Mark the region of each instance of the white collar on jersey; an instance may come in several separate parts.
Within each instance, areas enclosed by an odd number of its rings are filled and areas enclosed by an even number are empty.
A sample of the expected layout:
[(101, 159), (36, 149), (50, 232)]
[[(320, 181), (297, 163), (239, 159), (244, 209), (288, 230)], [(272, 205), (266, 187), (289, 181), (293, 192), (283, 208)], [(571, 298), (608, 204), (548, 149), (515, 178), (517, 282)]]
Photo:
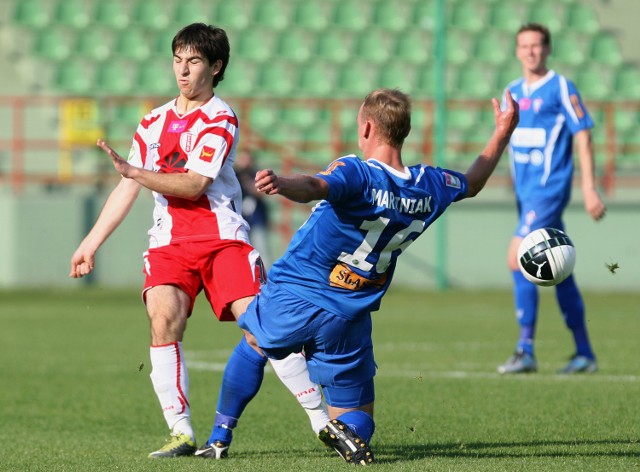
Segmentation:
[(529, 96), (538, 89), (548, 82), (552, 78), (556, 75), (555, 70), (549, 70), (543, 77), (532, 83), (528, 84), (524, 80), (522, 87), (525, 96)]
[(364, 162), (374, 167), (378, 167), (374, 164), (377, 164), (383, 167), (396, 176), (403, 179), (407, 180), (411, 178), (411, 175), (407, 166), (404, 167), (404, 172), (401, 172), (382, 162), (377, 160), (374, 158), (370, 158)]

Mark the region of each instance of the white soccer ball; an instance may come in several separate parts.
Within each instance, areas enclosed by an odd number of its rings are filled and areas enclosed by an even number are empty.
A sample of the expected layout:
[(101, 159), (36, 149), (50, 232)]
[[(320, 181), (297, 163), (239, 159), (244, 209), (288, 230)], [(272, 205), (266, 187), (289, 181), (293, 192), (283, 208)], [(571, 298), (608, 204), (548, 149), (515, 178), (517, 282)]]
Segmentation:
[(571, 275), (575, 266), (576, 254), (574, 245), (568, 236), (562, 231), (552, 228), (543, 228), (532, 231), (522, 241), (518, 249), (518, 264), (521, 271), (527, 279), (537, 285), (544, 286), (550, 286), (557, 285)]

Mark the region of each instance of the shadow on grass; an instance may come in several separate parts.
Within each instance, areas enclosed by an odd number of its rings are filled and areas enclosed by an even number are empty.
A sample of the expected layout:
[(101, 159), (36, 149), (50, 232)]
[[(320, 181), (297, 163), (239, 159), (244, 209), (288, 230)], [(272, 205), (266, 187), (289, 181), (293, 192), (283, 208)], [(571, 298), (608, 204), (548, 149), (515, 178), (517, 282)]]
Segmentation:
[[(380, 445), (373, 448), (378, 463), (389, 463), (439, 457), (460, 458), (470, 457), (477, 458), (506, 458), (529, 457), (617, 457), (640, 458), (640, 440), (636, 439), (626, 440), (571, 440), (516, 442), (475, 442), (467, 443), (461, 442), (405, 445)], [(624, 450), (624, 446), (629, 446), (631, 450)]]

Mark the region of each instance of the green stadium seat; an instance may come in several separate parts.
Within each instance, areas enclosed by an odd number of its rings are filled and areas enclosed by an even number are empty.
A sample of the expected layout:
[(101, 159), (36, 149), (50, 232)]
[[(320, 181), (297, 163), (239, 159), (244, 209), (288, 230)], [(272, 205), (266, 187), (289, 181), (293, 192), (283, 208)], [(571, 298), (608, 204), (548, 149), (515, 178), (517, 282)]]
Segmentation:
[(237, 55), (246, 60), (252, 60), (259, 63), (265, 62), (272, 58), (275, 51), (275, 33), (266, 29), (258, 28), (248, 28), (237, 37), (236, 42), (236, 47)]
[(616, 67), (623, 63), (623, 59), (620, 47), (616, 38), (610, 33), (601, 32), (594, 35), (591, 41), (589, 55), (592, 60), (605, 66), (609, 66)]
[(178, 31), (170, 28), (164, 30), (156, 31), (154, 37), (149, 41), (150, 55), (164, 58), (168, 61), (172, 61), (172, 51), (171, 47), (173, 39)]
[(258, 65), (254, 61), (232, 56), (229, 64), (225, 72), (225, 79), (217, 86), (216, 91), (220, 90), (224, 97), (248, 97), (255, 93), (257, 86)]
[(625, 157), (616, 157), (616, 167), (628, 168), (626, 167), (637, 169), (640, 164), (640, 126), (633, 127), (626, 132), (620, 134), (619, 139), (621, 154)]
[(635, 64), (623, 64), (615, 70), (614, 75), (613, 90), (616, 98), (635, 100), (640, 100), (640, 68)]
[(51, 13), (49, 9), (50, 2), (42, 0), (16, 0), (14, 3), (14, 7), (12, 19), (14, 23), (20, 26), (39, 29), (49, 25), (51, 21)]
[(460, 65), (465, 63), (470, 59), (471, 43), (469, 35), (456, 30), (449, 31), (445, 41), (445, 53), (447, 62), (453, 65)]
[(161, 30), (169, 27), (171, 21), (168, 9), (167, 4), (158, 0), (133, 0), (134, 3), (132, 9), (133, 22), (137, 25), (152, 30)]
[(317, 109), (312, 106), (304, 104), (292, 104), (283, 107), (280, 114), (280, 123), (287, 127), (295, 128), (306, 131), (312, 128), (320, 126), (318, 122), (319, 113)]
[(522, 68), (520, 64), (514, 59), (511, 63), (506, 64), (498, 69), (496, 76), (495, 89), (500, 92), (500, 98), (508, 84), (517, 79), (522, 77)]
[(318, 0), (311, 0), (307, 1), (294, 2), (294, 7), (293, 20), (294, 24), (306, 30), (321, 32), (325, 30), (331, 25), (332, 19), (331, 15), (333, 11), (331, 3)]
[(130, 17), (128, 3), (123, 0), (111, 0), (107, 1), (100, 1), (96, 2), (93, 21), (97, 24), (118, 30), (121, 30), (129, 26), (130, 22)]
[(315, 60), (299, 66), (297, 72), (298, 76), (297, 83), (297, 88), (302, 96), (322, 98), (327, 98), (336, 92), (337, 72), (338, 67), (331, 63)]
[(279, 107), (272, 102), (255, 102), (250, 106), (248, 119), (242, 119), (241, 124), (245, 124), (255, 131), (262, 133), (264, 133), (280, 125), (280, 117), (281, 111)]
[(200, 22), (210, 24), (211, 20), (209, 19), (208, 12), (203, 7), (201, 0), (182, 0), (175, 3), (175, 5), (171, 21), (175, 26), (173, 29), (177, 31), (181, 28), (191, 23)]
[(413, 24), (418, 28), (427, 31), (433, 31), (435, 28), (435, 13), (436, 7), (435, 0), (416, 1), (412, 12)]
[(138, 126), (144, 115), (150, 110), (139, 101), (128, 101), (124, 103), (117, 103), (108, 109), (108, 115), (105, 120), (106, 124), (106, 140), (115, 144), (122, 143), (120, 146), (124, 147), (125, 143), (131, 142)]
[(332, 144), (332, 138), (333, 130), (330, 121), (321, 121), (312, 126), (305, 128), (302, 134), (303, 144), (303, 155), (305, 159), (315, 164), (320, 168), (324, 168), (333, 160), (339, 156), (334, 150)]
[(377, 68), (372, 64), (359, 61), (352, 61), (339, 71), (338, 84), (338, 94), (344, 97), (350, 97), (362, 99), (371, 91), (378, 87), (377, 81), (378, 73)]
[(416, 65), (427, 65), (433, 55), (433, 39), (431, 33), (418, 28), (409, 28), (406, 32), (396, 35), (396, 39), (394, 51), (395, 58)]
[(577, 32), (588, 34), (596, 34), (600, 28), (599, 22), (595, 10), (588, 5), (581, 3), (574, 3), (576, 4), (567, 5), (566, 22), (567, 28)]
[(342, 1), (334, 3), (333, 26), (354, 31), (361, 31), (370, 26), (371, 10), (371, 4), (360, 0), (342, 0)]
[(551, 60), (556, 63), (573, 67), (580, 66), (584, 64), (587, 57), (584, 45), (584, 39), (572, 32), (567, 31), (555, 35), (552, 39), (552, 45)]
[(504, 64), (508, 61), (514, 60), (513, 55), (513, 48), (511, 46), (514, 41), (514, 35), (504, 33), (497, 31), (484, 31), (475, 35), (473, 47), (474, 58), (479, 61), (494, 66), (500, 66)]
[(383, 30), (376, 28), (369, 28), (356, 34), (354, 47), (355, 55), (358, 59), (376, 64), (382, 64), (388, 62), (393, 56), (392, 43), (390, 34)]
[(447, 131), (459, 131), (466, 132), (478, 124), (479, 115), (476, 109), (470, 108), (453, 108), (451, 107), (447, 109), (446, 116)]
[(178, 90), (175, 77), (173, 73), (170, 59), (159, 58), (150, 60), (140, 63), (137, 69), (137, 76), (134, 83), (134, 88), (138, 95), (145, 96), (174, 96), (178, 94)]
[(66, 94), (79, 96), (94, 92), (95, 88), (95, 72), (93, 62), (80, 59), (73, 58), (64, 62), (64, 67), (60, 67), (56, 68), (53, 85), (59, 91)]
[(250, 1), (221, 1), (216, 3), (211, 14), (212, 24), (219, 25), (228, 31), (230, 30), (243, 31), (253, 22), (253, 12), (254, 2)]
[(55, 5), (53, 19), (55, 23), (61, 25), (77, 29), (81, 29), (87, 27), (91, 20), (89, 9), (91, 5), (84, 0), (59, 0)]
[(539, 0), (539, 1), (532, 3), (529, 7), (527, 14), (523, 19), (527, 23), (531, 22), (540, 23), (546, 26), (552, 34), (560, 32), (564, 28), (565, 6), (556, 2), (556, 0)]
[(375, 4), (373, 8), (372, 21), (374, 26), (396, 33), (405, 34), (411, 23), (411, 2), (402, 2), (382, 1)]
[(79, 56), (96, 61), (102, 61), (108, 59), (113, 54), (113, 38), (112, 29), (107, 28), (100, 26), (95, 26), (78, 32), (75, 36), (75, 46), (74, 50)]
[(640, 126), (640, 109), (635, 107), (631, 108), (624, 108), (621, 106), (616, 106), (614, 113), (614, 126), (617, 133), (626, 133), (632, 130), (638, 129)]
[(33, 51), (38, 57), (60, 62), (68, 58), (71, 53), (72, 38), (67, 29), (63, 27), (53, 27), (36, 31), (34, 40)]
[(296, 63), (303, 63), (308, 61), (313, 57), (315, 46), (313, 34), (300, 28), (295, 27), (279, 33), (278, 35), (276, 49), (278, 57)]
[(285, 0), (261, 0), (255, 5), (253, 23), (259, 26), (274, 31), (280, 31), (284, 30), (290, 25), (293, 14), (292, 9), (292, 2)]
[(485, 20), (482, 9), (482, 2), (457, 2), (450, 6), (450, 12), (449, 25), (453, 28), (472, 33), (477, 33), (481, 31), (485, 28)]
[(120, 60), (113, 60), (99, 64), (96, 73), (95, 91), (99, 94), (116, 95), (129, 95), (134, 89), (134, 80), (136, 73), (134, 66), (131, 62)]
[(351, 33), (331, 28), (318, 36), (316, 46), (316, 56), (320, 59), (333, 63), (343, 64), (352, 58), (353, 42), (353, 36)]
[(296, 89), (296, 83), (295, 66), (288, 62), (277, 59), (268, 61), (261, 66), (258, 80), (259, 90), (258, 94), (262, 96), (275, 97), (286, 97), (291, 96)]
[(463, 65), (457, 69), (455, 82), (456, 84), (456, 97), (475, 99), (489, 98), (495, 92), (494, 88), (495, 78), (493, 69), (487, 67), (480, 63), (474, 62), (470, 62)]
[(380, 87), (397, 88), (408, 94), (413, 94), (417, 81), (418, 73), (416, 67), (409, 64), (402, 63), (395, 61), (397, 62), (390, 62), (380, 69), (380, 74), (378, 78), (378, 83)]
[(147, 113), (151, 111), (151, 106), (146, 102), (137, 100), (135, 101), (128, 101), (124, 103), (119, 103), (113, 107), (113, 119), (136, 127)]
[(575, 83), (584, 101), (595, 100), (600, 100), (607, 99), (611, 93), (611, 82), (610, 71), (595, 64), (588, 64), (582, 68), (578, 69), (575, 75)]
[(488, 5), (487, 20), (487, 24), (492, 30), (499, 31), (511, 34), (511, 42), (502, 46), (509, 51), (514, 50), (515, 40), (515, 36), (519, 28), (522, 24), (522, 12), (518, 5), (512, 2), (501, 2), (492, 3)]
[(151, 56), (151, 35), (144, 30), (139, 28), (130, 28), (117, 33), (115, 40), (115, 52), (120, 57), (139, 61), (143, 61)]

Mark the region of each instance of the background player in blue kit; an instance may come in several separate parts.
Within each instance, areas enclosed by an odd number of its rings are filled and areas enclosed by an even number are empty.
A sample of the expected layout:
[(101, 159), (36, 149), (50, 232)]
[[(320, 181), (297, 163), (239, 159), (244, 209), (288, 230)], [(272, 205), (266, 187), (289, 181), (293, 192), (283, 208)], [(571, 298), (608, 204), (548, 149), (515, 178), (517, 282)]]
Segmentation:
[[(545, 227), (564, 229), (562, 215), (571, 197), (573, 170), (572, 150), (574, 137), (579, 157), (585, 208), (595, 221), (604, 217), (606, 209), (596, 189), (594, 172), (593, 149), (590, 129), (593, 123), (574, 84), (563, 76), (547, 68), (547, 58), (551, 52), (551, 38), (547, 27), (533, 23), (522, 26), (516, 35), (516, 56), (522, 65), (523, 77), (509, 84), (508, 91), (519, 104), (520, 121), (510, 141), (511, 168), (519, 215), (519, 222), (508, 251), (508, 265), (513, 274), (516, 314), (521, 331), (514, 355), (498, 368), (499, 373), (520, 373), (537, 371), (537, 364), (534, 354), (534, 339), (538, 307), (538, 288), (520, 273), (517, 263), (517, 249), (523, 238), (533, 230)], [(570, 277), (556, 287), (556, 297), (567, 327), (572, 331), (577, 351), (560, 373), (593, 372), (597, 370), (596, 360), (588, 338), (584, 313), (584, 305), (574, 277)]]
[(239, 320), (240, 325), (254, 334), (266, 355), (278, 359), (304, 349), (311, 379), (322, 386), (331, 420), (320, 434), (320, 439), (339, 453), (347, 462), (365, 464), (374, 461), (368, 444), (374, 431), (374, 377), (376, 369), (371, 336), (371, 312), (377, 310), (392, 280), (398, 256), (440, 216), (451, 203), (474, 196), (482, 189), (500, 158), (518, 121), (517, 105), (507, 93), (505, 110), (501, 111), (497, 99), (492, 100), (495, 117), (495, 131), (481, 154), (465, 174), (421, 164), (410, 167), (404, 165), (401, 156), (402, 145), (410, 130), (411, 105), (409, 97), (399, 90), (379, 89), (366, 96), (357, 116), (358, 144), (364, 159), (351, 155), (337, 159), (324, 171), (314, 176), (302, 175), (278, 176), (271, 170), (258, 171), (255, 188), (269, 195), (280, 194), (296, 202), (320, 200), (307, 220), (295, 234), (285, 254), (272, 266), (267, 283)]

